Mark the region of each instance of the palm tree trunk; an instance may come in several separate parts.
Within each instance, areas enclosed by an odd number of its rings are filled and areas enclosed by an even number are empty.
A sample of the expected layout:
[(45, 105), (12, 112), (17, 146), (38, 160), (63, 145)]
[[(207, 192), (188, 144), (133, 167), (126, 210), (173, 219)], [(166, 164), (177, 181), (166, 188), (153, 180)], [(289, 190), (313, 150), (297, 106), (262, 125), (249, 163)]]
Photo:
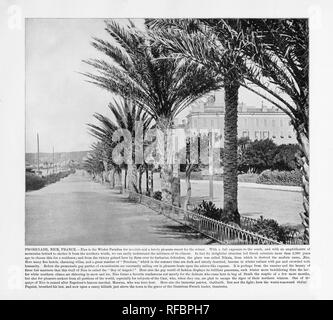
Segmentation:
[(119, 170), (118, 174), (118, 178), (119, 188), (121, 195), (124, 191), (123, 189), (122, 174), (122, 170)]
[(172, 204), (172, 198), (173, 200), (172, 192), (173, 172), (172, 164), (168, 163), (167, 153), (168, 151), (167, 145), (168, 146), (167, 140), (168, 138), (166, 133), (164, 136), (164, 162), (161, 169), (161, 181), (162, 195), (162, 199), (164, 202)]
[(105, 160), (103, 160), (103, 167), (104, 169), (102, 173), (102, 183), (105, 183), (106, 182), (106, 178), (108, 173), (108, 168), (107, 161)]
[(146, 195), (149, 195), (150, 194), (149, 185), (149, 174), (148, 165), (145, 166), (146, 182)]
[(109, 182), (109, 170), (106, 170), (105, 173), (105, 183)]
[[(173, 174), (171, 190), (172, 190), (172, 205), (180, 207), (181, 205), (180, 192), (181, 194), (181, 188), (179, 175), (177, 176), (176, 176)], [(174, 174), (174, 171), (173, 172)]]
[(153, 196), (154, 190), (154, 168), (152, 168), (152, 170), (150, 172), (150, 186), (149, 190), (150, 196)]
[(172, 203), (172, 176), (173, 178), (172, 172), (172, 168), (170, 164), (165, 164), (162, 166), (161, 173), (161, 180), (162, 196), (162, 200), (167, 203)]
[(138, 185), (139, 193), (142, 194), (142, 178), (143, 172), (142, 168), (140, 168), (139, 175), (139, 180)]
[(128, 164), (128, 168), (125, 172), (125, 178), (126, 184), (125, 188), (126, 188), (133, 192), (137, 192), (137, 167), (135, 163), (133, 164)]
[(176, 136), (174, 141), (172, 137), (172, 143), (174, 143), (174, 146), (172, 146), (173, 159), (172, 164), (172, 172), (173, 176), (172, 181), (172, 204), (179, 207), (181, 206), (181, 192), (180, 171), (179, 157), (178, 148), (178, 137)]
[(299, 158), (299, 163), (301, 167), (302, 177), (303, 199), (303, 204), (304, 212), (300, 213), (302, 219), (302, 223), (305, 229), (304, 232), (304, 242), (309, 244), (309, 140), (307, 132), (303, 129), (298, 128), (297, 133), (297, 139), (301, 149), (302, 153), (300, 160)]
[(115, 187), (116, 177), (116, 169), (114, 168), (112, 172), (112, 182), (111, 186), (112, 184), (112, 189), (116, 188)]
[(112, 188), (113, 180), (113, 173), (114, 169), (111, 169), (109, 172), (109, 182), (110, 188)]
[(128, 168), (125, 169), (124, 178), (124, 189), (127, 189), (127, 180)]
[(184, 210), (187, 210), (188, 208), (189, 201), (191, 196), (191, 182), (190, 178), (191, 178), (192, 165), (190, 164), (188, 164), (186, 168), (185, 176), (186, 188), (186, 194), (184, 204)]
[(161, 184), (162, 200), (167, 203), (172, 204), (172, 198), (173, 200), (172, 193), (173, 171), (172, 165), (170, 159), (170, 150), (168, 150), (169, 144), (168, 142), (170, 138), (168, 130), (170, 129), (169, 120), (161, 118), (158, 124), (158, 128), (162, 131), (163, 135), (162, 141), (163, 145), (163, 159), (161, 167)]
[(112, 181), (113, 169), (110, 169), (109, 172), (108, 177), (109, 187), (112, 188)]
[(237, 127), (238, 109), (237, 111), (238, 103), (238, 93), (239, 85), (235, 81), (225, 86), (225, 117), (224, 140), (224, 149), (225, 153), (224, 162), (223, 180), (224, 198), (224, 210), (229, 214), (233, 214), (235, 223), (240, 224), (240, 216), (238, 210), (238, 205), (237, 201), (238, 191), (237, 162)]

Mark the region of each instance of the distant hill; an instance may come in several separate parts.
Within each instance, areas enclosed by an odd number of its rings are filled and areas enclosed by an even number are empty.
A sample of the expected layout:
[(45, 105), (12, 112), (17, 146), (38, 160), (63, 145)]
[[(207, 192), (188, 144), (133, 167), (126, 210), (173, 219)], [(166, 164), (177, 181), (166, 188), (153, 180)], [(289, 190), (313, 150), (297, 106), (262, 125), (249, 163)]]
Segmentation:
[[(55, 152), (54, 155), (54, 159), (55, 163), (72, 160), (78, 162), (82, 162), (83, 160), (87, 155), (89, 151), (76, 151), (74, 152)], [(49, 162), (53, 162), (53, 153), (40, 153), (39, 155), (40, 163)], [(26, 164), (32, 164), (36, 163), (37, 159), (37, 153), (26, 153)]]

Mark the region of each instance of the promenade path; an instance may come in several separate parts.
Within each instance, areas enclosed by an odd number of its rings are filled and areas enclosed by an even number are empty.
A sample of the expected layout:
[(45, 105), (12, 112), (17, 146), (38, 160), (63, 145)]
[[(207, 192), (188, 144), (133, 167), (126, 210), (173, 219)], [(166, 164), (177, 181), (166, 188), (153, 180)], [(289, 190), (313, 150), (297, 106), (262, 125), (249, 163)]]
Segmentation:
[(187, 228), (144, 206), (129, 201), (124, 195), (120, 195), (119, 191), (111, 190), (106, 186), (92, 181), (79, 173), (77, 173), (39, 190), (26, 193), (26, 201), (25, 234), (26, 245), (201, 245), (215, 243), (209, 239)]

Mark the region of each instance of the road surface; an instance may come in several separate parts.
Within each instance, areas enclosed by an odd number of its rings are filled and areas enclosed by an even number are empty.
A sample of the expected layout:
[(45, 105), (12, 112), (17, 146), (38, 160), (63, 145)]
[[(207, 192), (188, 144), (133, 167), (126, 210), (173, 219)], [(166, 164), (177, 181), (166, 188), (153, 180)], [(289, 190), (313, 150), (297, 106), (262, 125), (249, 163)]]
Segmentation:
[(26, 193), (26, 245), (193, 245), (212, 244), (212, 240), (208, 239), (144, 206), (128, 201), (124, 195), (120, 195), (118, 191), (110, 190), (107, 186), (96, 183), (77, 173), (39, 190)]

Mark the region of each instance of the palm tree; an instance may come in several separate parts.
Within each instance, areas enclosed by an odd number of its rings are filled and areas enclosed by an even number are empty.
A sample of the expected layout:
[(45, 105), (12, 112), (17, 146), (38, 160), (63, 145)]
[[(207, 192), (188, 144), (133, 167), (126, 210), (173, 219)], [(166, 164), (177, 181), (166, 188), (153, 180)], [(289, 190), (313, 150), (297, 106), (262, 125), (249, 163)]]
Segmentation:
[(301, 215), (305, 229), (304, 236), (305, 242), (309, 243), (309, 72), (309, 28), (307, 19), (246, 19), (235, 21), (225, 21), (230, 31), (236, 33), (243, 38), (243, 42), (250, 43), (243, 49), (246, 68), (244, 68), (244, 81), (241, 85), (251, 91), (263, 97), (288, 115), (295, 130), (297, 139), (302, 152), (300, 163), (303, 175), (303, 203), (304, 211)]
[[(115, 188), (116, 182), (116, 177), (118, 180), (118, 184), (122, 182), (121, 174), (122, 172), (122, 166), (114, 162), (112, 156), (112, 152), (115, 146), (112, 140), (112, 137), (114, 133), (118, 128), (116, 124), (115, 124), (107, 118), (95, 113), (94, 117), (102, 123), (102, 126), (98, 126), (93, 124), (88, 124), (90, 133), (99, 141), (100, 146), (102, 146), (102, 152), (98, 152), (93, 150), (95, 155), (99, 157), (99, 161), (102, 158), (104, 161), (104, 170), (106, 161), (107, 167), (111, 169), (109, 174), (110, 180), (110, 184), (111, 188)], [(120, 189), (122, 192), (122, 185)]]
[(148, 27), (145, 32), (138, 30), (132, 22), (126, 27), (122, 27), (113, 20), (106, 22), (106, 30), (111, 37), (113, 43), (100, 39), (94, 38), (92, 44), (96, 49), (112, 59), (113, 63), (98, 59), (92, 59), (85, 62), (96, 69), (97, 74), (85, 73), (91, 82), (111, 92), (123, 97), (127, 97), (138, 103), (156, 122), (156, 128), (162, 132), (162, 157), (161, 162), (162, 172), (162, 190), (163, 200), (172, 203), (172, 176), (173, 169), (169, 159), (168, 146), (170, 139), (169, 133), (172, 128), (175, 117), (189, 105), (196, 100), (211, 91), (221, 88), (220, 78), (204, 68), (199, 69), (191, 64), (181, 63), (176, 59), (166, 58), (168, 52), (159, 46), (154, 46), (154, 40), (151, 35), (152, 31)]
[[(304, 236), (305, 242), (309, 242), (309, 81), (308, 77), (309, 63), (309, 31), (307, 19), (209, 19), (200, 21), (207, 26), (213, 34), (224, 38), (226, 43), (235, 41), (239, 43), (237, 50), (239, 58), (235, 66), (240, 74), (239, 85), (267, 100), (288, 115), (295, 130), (297, 139), (302, 152), (300, 163), (303, 175), (303, 203), (304, 211), (301, 215), (305, 229)], [(217, 47), (210, 46), (210, 50), (213, 48), (218, 51)]]
[(238, 201), (237, 152), (238, 92), (240, 85), (241, 74), (237, 66), (241, 61), (239, 50), (241, 46), (240, 39), (235, 37), (231, 39), (225, 37), (225, 31), (222, 29), (217, 32), (211, 22), (207, 20), (201, 20), (191, 19), (187, 20), (167, 19), (148, 19), (146, 24), (155, 30), (154, 36), (156, 41), (180, 59), (199, 69), (209, 70), (219, 76), (222, 81), (225, 93), (225, 115), (224, 138), (224, 149), (225, 153), (224, 162), (223, 186), (224, 200), (224, 209), (226, 213), (233, 216), (236, 223), (240, 224), (240, 216), (238, 210)]
[(92, 175), (93, 179), (99, 181), (97, 180), (102, 179), (102, 175), (104, 170), (103, 162), (101, 158), (102, 156), (103, 151), (103, 147), (102, 143), (97, 143), (93, 144), (91, 149), (92, 149), (89, 153), (87, 158), (84, 163), (84, 167), (89, 174)]
[[(112, 141), (115, 132), (120, 129), (124, 130), (124, 133), (128, 132), (130, 135), (130, 145), (124, 144), (126, 150), (122, 150), (125, 157), (126, 164), (122, 164), (126, 171), (125, 175), (128, 181), (125, 183), (125, 187), (129, 187), (129, 190), (133, 191), (137, 191), (137, 165), (135, 160), (136, 152), (136, 146), (142, 143), (136, 135), (140, 128), (137, 126), (142, 125), (142, 131), (143, 139), (145, 134), (150, 127), (152, 121), (151, 117), (133, 102), (126, 99), (121, 99), (119, 103), (116, 99), (108, 105), (108, 106), (115, 119), (115, 121), (110, 120), (109, 118), (97, 113), (93, 116), (103, 125), (100, 126), (92, 124), (88, 124), (91, 133), (98, 139), (109, 144), (112, 150), (116, 147), (117, 143)], [(115, 166), (116, 168), (115, 159), (112, 159), (114, 168)]]
[[(302, 167), (303, 177), (303, 201), (304, 211), (301, 215), (305, 229), (305, 241), (309, 242), (309, 105), (308, 70), (309, 66), (308, 51), (308, 21), (304, 19), (219, 19), (181, 20), (169, 19), (159, 20), (155, 19), (148, 22), (151, 26), (163, 31), (157, 37), (162, 44), (177, 55), (205, 66), (210, 66), (221, 72), (231, 71), (237, 76), (231, 89), (226, 82), (226, 109), (229, 103), (236, 105), (236, 98), (237, 84), (247, 89), (265, 99), (289, 115), (303, 153), (300, 163)], [(229, 150), (235, 158), (236, 140), (234, 136), (231, 142), (228, 138), (229, 148), (225, 145), (226, 166), (231, 160)], [(230, 112), (226, 112), (226, 124), (235, 122), (235, 116), (236, 110), (228, 108)], [(230, 130), (225, 127), (225, 135)], [(177, 31), (170, 32), (170, 28)], [(231, 181), (227, 178), (231, 182), (235, 183), (235, 178)], [(229, 70), (228, 66), (234, 65)]]

